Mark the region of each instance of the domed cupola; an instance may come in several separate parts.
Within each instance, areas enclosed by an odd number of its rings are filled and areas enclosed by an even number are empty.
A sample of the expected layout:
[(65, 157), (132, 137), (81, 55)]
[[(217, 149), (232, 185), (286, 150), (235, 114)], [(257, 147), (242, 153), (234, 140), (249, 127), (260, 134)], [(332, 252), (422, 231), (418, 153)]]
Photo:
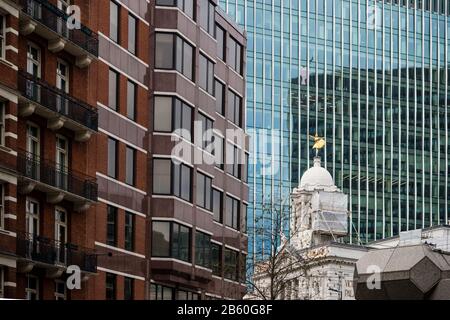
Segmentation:
[(299, 188), (301, 189), (313, 191), (314, 190), (337, 191), (337, 188), (331, 175), (330, 172), (321, 166), (321, 161), (320, 157), (314, 157), (314, 165), (304, 173), (301, 179)]

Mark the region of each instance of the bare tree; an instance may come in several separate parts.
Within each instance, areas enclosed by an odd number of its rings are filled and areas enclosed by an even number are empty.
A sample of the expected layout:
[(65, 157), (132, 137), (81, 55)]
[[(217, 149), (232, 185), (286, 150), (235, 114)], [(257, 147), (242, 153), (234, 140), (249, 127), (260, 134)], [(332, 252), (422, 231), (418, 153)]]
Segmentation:
[[(301, 277), (306, 280), (305, 285), (309, 286), (309, 278), (306, 267), (309, 259), (308, 257), (292, 247), (290, 240), (294, 235), (298, 234), (299, 230), (290, 228), (291, 202), (290, 196), (282, 199), (270, 199), (263, 201), (262, 214), (256, 220), (252, 231), (258, 235), (258, 241), (262, 241), (254, 254), (253, 263), (248, 264), (248, 268), (252, 268), (248, 271), (247, 284), (249, 291), (248, 297), (251, 299), (270, 300), (285, 299), (285, 293), (291, 294), (292, 283), (297, 283)], [(297, 284), (294, 293), (299, 287)]]

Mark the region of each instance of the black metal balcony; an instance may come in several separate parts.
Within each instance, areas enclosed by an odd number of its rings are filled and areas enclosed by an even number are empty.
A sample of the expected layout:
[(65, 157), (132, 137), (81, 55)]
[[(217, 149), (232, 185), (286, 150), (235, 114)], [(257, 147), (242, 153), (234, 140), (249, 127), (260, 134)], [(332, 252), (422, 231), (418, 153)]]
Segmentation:
[[(27, 100), (22, 102), (22, 113), (29, 115), (34, 112), (49, 119), (55, 119), (55, 117), (62, 117), (63, 120), (61, 124), (76, 132), (81, 132), (86, 130), (93, 131), (98, 131), (98, 111), (92, 107), (43, 81), (23, 71), (19, 71), (18, 76), (18, 86), (21, 96)], [(31, 113), (27, 111), (23, 112), (23, 109), (28, 110), (30, 106), (31, 101), (31, 106), (39, 110), (32, 109)]]
[(22, 8), (22, 13), (21, 17), (28, 17), (37, 22), (45, 28), (39, 28), (34, 24), (29, 24), (27, 20), (24, 27), (22, 25), (22, 33), (27, 34), (33, 32), (37, 32), (42, 36), (50, 40), (54, 40), (61, 38), (68, 42), (68, 46), (63, 48), (75, 56), (83, 55), (83, 51), (95, 57), (98, 57), (98, 51), (99, 43), (97, 34), (87, 27), (83, 25), (78, 29), (71, 26), (72, 21), (68, 21), (70, 17), (69, 15), (47, 0), (17, 0)]
[[(83, 174), (72, 171), (65, 167), (62, 167), (55, 162), (24, 151), (18, 151), (17, 167), (18, 173), (23, 177), (22, 186), (23, 193), (28, 193), (35, 189), (48, 193), (47, 201), (53, 203), (58, 203), (64, 199), (75, 203), (84, 208), (78, 211), (86, 210), (85, 206), (97, 201), (98, 187), (96, 180)], [(51, 195), (52, 200), (49, 200), (49, 195)]]
[(17, 255), (21, 258), (31, 262), (43, 266), (54, 267), (54, 266), (63, 268), (74, 265), (79, 267), (83, 272), (95, 273), (97, 268), (97, 256), (92, 249), (87, 249), (73, 244), (61, 242), (36, 235), (25, 233), (18, 233), (17, 238)]

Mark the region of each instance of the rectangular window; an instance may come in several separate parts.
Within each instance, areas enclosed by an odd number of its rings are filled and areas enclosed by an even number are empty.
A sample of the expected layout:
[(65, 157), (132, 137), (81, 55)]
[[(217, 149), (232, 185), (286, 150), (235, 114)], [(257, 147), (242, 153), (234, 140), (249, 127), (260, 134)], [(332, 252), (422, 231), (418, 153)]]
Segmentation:
[(0, 58), (5, 58), (5, 48), (6, 44), (5, 40), (6, 36), (5, 37), (6, 22), (6, 18), (4, 15), (0, 15)]
[(233, 91), (229, 90), (228, 93), (228, 99), (227, 114), (228, 120), (232, 121), (235, 124), (240, 127), (241, 125), (241, 116), (242, 102), (242, 98), (233, 92)]
[(242, 178), (242, 181), (246, 183), (248, 182), (248, 170), (249, 158), (249, 154), (247, 153), (245, 153), (245, 161), (244, 163), (240, 165), (240, 170)]
[(220, 114), (221, 115), (225, 115), (225, 85), (221, 82), (216, 79), (215, 82), (215, 87), (216, 107), (216, 112)]
[(132, 120), (135, 120), (136, 116), (136, 112), (137, 88), (136, 84), (131, 81), (127, 80), (127, 117)]
[(200, 11), (199, 22), (201, 27), (211, 35), (214, 36), (215, 18), (215, 5), (208, 0), (199, 0), (200, 4)]
[(211, 95), (214, 95), (214, 63), (207, 58), (202, 54), (200, 54), (199, 57), (199, 86)]
[(125, 250), (130, 251), (134, 251), (134, 245), (135, 223), (135, 219), (134, 214), (129, 212), (125, 212)]
[(247, 271), (246, 266), (246, 255), (240, 254), (239, 269), (239, 280), (241, 283), (245, 283), (246, 281), (246, 275)]
[(108, 88), (109, 99), (108, 103), (110, 108), (116, 111), (119, 109), (119, 93), (120, 83), (119, 85), (120, 78), (119, 73), (115, 72), (114, 70), (110, 69), (109, 72), (109, 90)]
[(191, 245), (190, 241), (191, 237), (190, 232), (191, 232), (190, 228), (184, 226), (173, 222), (166, 222), (154, 221), (152, 224), (152, 257), (159, 257), (172, 258), (189, 262), (191, 259)]
[(160, 222), (154, 221), (152, 224), (152, 257), (170, 257), (171, 253), (170, 248), (171, 224), (168, 222)]
[(202, 135), (201, 136), (201, 143), (200, 147), (204, 150), (206, 151), (210, 151), (210, 146), (213, 140), (213, 120), (200, 113), (199, 115), (199, 119), (201, 122)]
[(134, 187), (135, 183), (136, 161), (136, 150), (132, 148), (127, 146), (126, 149), (126, 183)]
[(201, 232), (196, 231), (195, 236), (195, 264), (206, 268), (211, 268), (211, 236)]
[(215, 189), (213, 189), (213, 206), (214, 220), (221, 223), (223, 220), (222, 221), (223, 203), (223, 194), (222, 192)]
[(0, 267), (0, 299), (4, 298), (4, 268), (2, 267)]
[(240, 213), (240, 231), (245, 234), (246, 232), (247, 234), (247, 214), (248, 206), (247, 204), (243, 204), (242, 206), (242, 210)]
[(0, 145), (4, 146), (5, 144), (5, 107), (5, 103), (4, 102), (0, 102)]
[(66, 292), (66, 283), (63, 281), (56, 280), (55, 283), (55, 300), (66, 300), (67, 295)]
[(174, 298), (174, 290), (173, 288), (160, 285), (156, 284), (151, 284), (150, 291), (150, 300), (173, 300)]
[(224, 267), (224, 277), (227, 279), (234, 281), (238, 281), (238, 259), (239, 253), (233, 250), (228, 249), (224, 249), (224, 258), (225, 262)]
[(229, 196), (226, 196), (226, 203), (225, 220), (225, 224), (230, 227), (236, 230), (238, 230), (239, 222), (238, 223), (239, 213), (239, 200), (236, 199)]
[(129, 14), (128, 17), (128, 49), (130, 53), (135, 54), (136, 54), (137, 50), (137, 37), (138, 33), (137, 30), (138, 24), (138, 20), (133, 15)]
[(177, 70), (192, 81), (194, 77), (193, 69), (194, 71), (194, 48), (186, 41), (177, 35), (170, 33), (156, 33), (155, 39), (156, 43), (155, 52), (155, 67), (159, 69), (166, 69)]
[(192, 201), (191, 189), (192, 169), (188, 166), (184, 164), (174, 164), (171, 159), (154, 159), (153, 173), (153, 193), (163, 195), (173, 195), (189, 202)]
[(191, 188), (192, 169), (184, 164), (179, 165), (174, 165), (173, 168), (174, 175), (173, 180), (173, 185), (174, 195), (180, 197), (180, 198), (190, 202), (192, 201)]
[(188, 105), (177, 98), (173, 97), (160, 96), (156, 96), (154, 104), (154, 131), (161, 132), (175, 132), (188, 141), (192, 141), (192, 108)]
[(31, 275), (27, 275), (27, 285), (25, 289), (26, 299), (27, 300), (36, 301), (34, 300), (39, 300), (39, 281), (37, 277)]
[(212, 178), (200, 173), (197, 173), (196, 197), (196, 204), (201, 207), (208, 210), (212, 211)]
[(217, 135), (214, 135), (214, 147), (213, 154), (215, 158), (215, 164), (219, 169), (224, 170), (224, 163), (225, 165), (224, 156), (224, 138)]
[(239, 179), (241, 178), (241, 173), (242, 165), (240, 164), (241, 160), (240, 155), (240, 149), (236, 146), (229, 144), (227, 144), (227, 158), (226, 156), (227, 164), (227, 173), (230, 174), (236, 178)]
[(113, 246), (117, 246), (117, 218), (118, 208), (108, 205), (107, 208), (107, 231), (107, 245)]
[(156, 194), (167, 195), (171, 194), (171, 173), (172, 161), (169, 159), (153, 159), (153, 176), (154, 180), (153, 187), (153, 193)]
[(106, 280), (105, 284), (106, 294), (106, 300), (116, 300), (116, 294), (117, 278), (115, 274), (107, 273), (106, 274)]
[(221, 276), (222, 272), (222, 246), (218, 245), (219, 244), (212, 243), (211, 246), (211, 258), (213, 274), (217, 276)]
[(133, 300), (134, 296), (134, 279), (126, 277), (124, 279), (124, 300)]
[(109, 138), (108, 139), (108, 176), (112, 177), (113, 178), (117, 178), (117, 170), (118, 149), (117, 147), (118, 143), (115, 139)]
[(27, 72), (33, 76), (39, 78), (41, 77), (41, 50), (38, 46), (33, 43), (29, 42), (28, 44), (27, 51)]
[(119, 44), (119, 27), (120, 23), (119, 14), (119, 5), (113, 1), (110, 1), (110, 39), (115, 42)]
[(156, 4), (159, 6), (177, 6), (188, 16), (192, 19), (194, 19), (194, 13), (195, 15), (194, 6), (194, 0), (156, 0)]
[(224, 29), (218, 25), (216, 25), (216, 30), (217, 50), (217, 55), (221, 60), (225, 61), (226, 57), (226, 34)]
[(231, 36), (229, 39), (229, 56), (227, 57), (227, 61), (232, 68), (239, 74), (242, 75), (242, 54), (243, 50), (241, 45), (234, 39)]
[(4, 221), (5, 201), (4, 184), (1, 184), (0, 182), (0, 229), (4, 229)]

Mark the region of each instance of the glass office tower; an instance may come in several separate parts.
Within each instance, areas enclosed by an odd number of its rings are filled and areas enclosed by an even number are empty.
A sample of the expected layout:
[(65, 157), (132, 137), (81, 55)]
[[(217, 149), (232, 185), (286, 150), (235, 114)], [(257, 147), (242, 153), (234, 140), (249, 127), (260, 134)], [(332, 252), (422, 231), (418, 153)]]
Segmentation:
[[(249, 208), (249, 255), (259, 259), (267, 252), (262, 229), (270, 232), (269, 220), (263, 220), (264, 195), (271, 194), (274, 199), (287, 194), (298, 185), (300, 176), (311, 164), (313, 156), (308, 135), (317, 133), (327, 139), (327, 145), (322, 155), (324, 164), (336, 180), (336, 185), (349, 194), (351, 203), (350, 211), (351, 227), (348, 242), (363, 243), (395, 235), (401, 231), (447, 223), (450, 215), (449, 161), (450, 99), (449, 95), (450, 33), (450, 0), (397, 0), (387, 1), (359, 0), (219, 0), (220, 6), (248, 31), (247, 87), (247, 129), (269, 128), (279, 133), (281, 147), (269, 154), (281, 170), (272, 176), (264, 173), (257, 161), (251, 168), (249, 180), (253, 191)], [(257, 151), (252, 157), (260, 157)]]

